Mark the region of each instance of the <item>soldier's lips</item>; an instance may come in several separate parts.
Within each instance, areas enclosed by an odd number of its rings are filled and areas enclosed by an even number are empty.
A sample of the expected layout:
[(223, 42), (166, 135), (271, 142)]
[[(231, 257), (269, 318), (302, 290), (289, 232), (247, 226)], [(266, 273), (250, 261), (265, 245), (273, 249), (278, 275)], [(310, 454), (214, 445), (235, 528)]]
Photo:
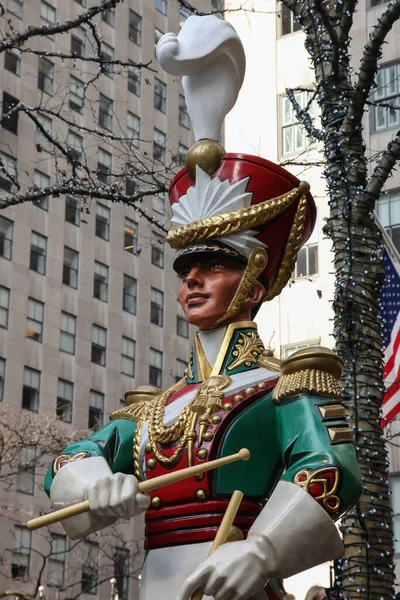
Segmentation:
[(194, 307), (202, 305), (208, 300), (209, 296), (205, 294), (199, 294), (195, 293), (197, 294), (189, 294), (186, 298), (186, 305), (189, 307)]

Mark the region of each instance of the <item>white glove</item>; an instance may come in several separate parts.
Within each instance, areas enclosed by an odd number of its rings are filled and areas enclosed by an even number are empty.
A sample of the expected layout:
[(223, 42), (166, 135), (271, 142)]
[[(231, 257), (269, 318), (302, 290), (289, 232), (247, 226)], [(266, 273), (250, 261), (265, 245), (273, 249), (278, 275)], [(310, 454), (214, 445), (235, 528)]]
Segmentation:
[(255, 536), (250, 540), (238, 541), (227, 543), (216, 550), (211, 556), (207, 558), (185, 582), (178, 600), (188, 600), (197, 589), (201, 588), (204, 594), (212, 597), (216, 600), (245, 600), (263, 589), (268, 580), (266, 557), (268, 553), (268, 549), (262, 536)]
[(146, 494), (140, 492), (138, 486), (138, 480), (132, 475), (126, 475), (122, 473), (117, 473), (105, 476), (91, 483), (87, 490), (87, 499), (89, 502), (90, 510), (94, 515), (104, 517), (116, 517), (128, 519), (145, 511), (148, 507), (150, 503), (150, 497)]

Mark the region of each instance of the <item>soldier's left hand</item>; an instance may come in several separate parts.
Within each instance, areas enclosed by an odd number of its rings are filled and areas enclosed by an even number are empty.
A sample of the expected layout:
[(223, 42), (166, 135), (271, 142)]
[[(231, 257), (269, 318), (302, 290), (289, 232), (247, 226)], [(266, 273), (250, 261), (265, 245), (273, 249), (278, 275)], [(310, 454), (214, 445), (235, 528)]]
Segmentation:
[(265, 542), (261, 537), (256, 536), (250, 540), (238, 541), (227, 543), (219, 548), (199, 566), (196, 570), (185, 582), (178, 600), (188, 600), (197, 589), (201, 588), (204, 595), (210, 596), (218, 600), (245, 600), (263, 589), (268, 580), (267, 549)]

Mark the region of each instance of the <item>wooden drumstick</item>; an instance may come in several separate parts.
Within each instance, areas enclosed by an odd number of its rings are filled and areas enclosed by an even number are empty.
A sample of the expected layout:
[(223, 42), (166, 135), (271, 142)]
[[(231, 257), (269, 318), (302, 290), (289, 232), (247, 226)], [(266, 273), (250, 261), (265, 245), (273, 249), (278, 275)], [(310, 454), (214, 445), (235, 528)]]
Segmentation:
[[(228, 505), (226, 511), (219, 527), (215, 538), (208, 555), (209, 556), (219, 547), (226, 542), (238, 510), (244, 494), (241, 491), (235, 490)], [(202, 600), (203, 596), (203, 591), (199, 589), (192, 595), (191, 600)]]
[[(245, 461), (250, 458), (250, 453), (248, 449), (242, 448), (238, 453), (210, 461), (204, 464), (200, 464), (153, 478), (139, 483), (138, 487), (140, 492), (146, 493), (180, 481), (206, 472), (234, 462), (240, 460)], [(27, 529), (34, 530), (89, 511), (91, 506), (87, 500), (33, 519), (27, 521)]]

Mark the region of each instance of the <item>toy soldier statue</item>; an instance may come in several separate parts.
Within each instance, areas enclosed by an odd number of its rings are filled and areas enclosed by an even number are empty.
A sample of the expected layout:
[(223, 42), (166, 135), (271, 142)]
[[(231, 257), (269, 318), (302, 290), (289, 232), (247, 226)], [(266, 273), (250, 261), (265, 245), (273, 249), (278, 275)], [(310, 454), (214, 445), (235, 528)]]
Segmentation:
[[(174, 177), (169, 192), (173, 216), (167, 242), (177, 251), (174, 267), (182, 279), (178, 297), (189, 322), (197, 327), (186, 377), (166, 391), (149, 397), (132, 394), (133, 403), (113, 414), (109, 423), (86, 440), (70, 446), (51, 464), (45, 486), (55, 506), (88, 499), (91, 511), (63, 522), (67, 534), (74, 539), (146, 510), (146, 556), (141, 579), (140, 600), (188, 600), (198, 588), (215, 600), (275, 599), (279, 597), (277, 581), (341, 555), (343, 546), (333, 521), (356, 502), (361, 492), (360, 476), (338, 386), (342, 361), (327, 348), (310, 348), (297, 352), (281, 363), (266, 351), (252, 319), (262, 302), (277, 297), (291, 276), (298, 252), (312, 232), (317, 211), (308, 186), (283, 169), (259, 157), (226, 153), (217, 141), (223, 119), (235, 102), (244, 77), (245, 58), (241, 42), (230, 24), (213, 16), (189, 18), (178, 36), (167, 34), (158, 43), (158, 59), (165, 70), (174, 75), (182, 75), (188, 107), (197, 141), (188, 153), (187, 166)], [(235, 453), (244, 446), (251, 451), (250, 461), (235, 463), (145, 495), (138, 492), (138, 481)], [(207, 559), (207, 555), (231, 495), (236, 488), (245, 494), (233, 526), (238, 538), (221, 546)]]

